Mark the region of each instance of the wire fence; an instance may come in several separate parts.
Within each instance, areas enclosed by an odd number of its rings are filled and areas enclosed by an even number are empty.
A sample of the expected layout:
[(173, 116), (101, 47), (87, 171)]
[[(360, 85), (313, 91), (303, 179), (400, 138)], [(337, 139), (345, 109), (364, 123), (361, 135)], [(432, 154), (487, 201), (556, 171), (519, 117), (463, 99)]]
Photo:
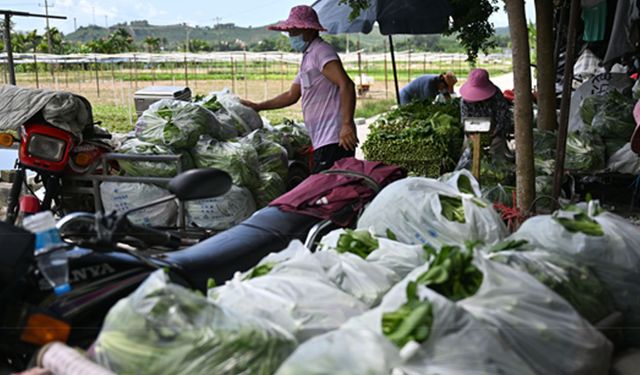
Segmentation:
[[(226, 87), (241, 96), (253, 100), (263, 100), (286, 90), (296, 76), (302, 55), (291, 53), (269, 52), (260, 53), (248, 52), (214, 52), (210, 53), (130, 53), (110, 55), (98, 54), (53, 55), (45, 54), (14, 54), (16, 81), (19, 86), (70, 91), (87, 97), (94, 106), (112, 106), (127, 114), (130, 123), (134, 122), (133, 96), (136, 91), (148, 86), (188, 86), (195, 95), (203, 95)], [(347, 72), (358, 86), (360, 95), (367, 98), (380, 99), (395, 97), (391, 57), (389, 53), (357, 53), (339, 54)], [(457, 74), (462, 82), (472, 67), (466, 60), (466, 55), (422, 52), (400, 51), (395, 54), (399, 86), (404, 86), (412, 79), (423, 74), (451, 71)], [(511, 56), (503, 54), (480, 56), (475, 66), (488, 69), (492, 75), (511, 73)], [(6, 54), (0, 54), (1, 80), (5, 84), (9, 82)]]

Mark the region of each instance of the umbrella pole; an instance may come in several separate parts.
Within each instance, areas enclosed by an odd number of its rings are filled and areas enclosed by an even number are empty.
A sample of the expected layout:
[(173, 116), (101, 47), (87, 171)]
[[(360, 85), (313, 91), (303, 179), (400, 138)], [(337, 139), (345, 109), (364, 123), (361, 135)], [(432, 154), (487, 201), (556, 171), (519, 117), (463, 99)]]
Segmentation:
[(393, 73), (394, 75), (395, 90), (396, 94), (397, 104), (400, 105), (399, 85), (398, 84), (397, 70), (396, 65), (394, 48), (393, 44), (392, 35), (389, 35), (389, 43), (392, 62)]

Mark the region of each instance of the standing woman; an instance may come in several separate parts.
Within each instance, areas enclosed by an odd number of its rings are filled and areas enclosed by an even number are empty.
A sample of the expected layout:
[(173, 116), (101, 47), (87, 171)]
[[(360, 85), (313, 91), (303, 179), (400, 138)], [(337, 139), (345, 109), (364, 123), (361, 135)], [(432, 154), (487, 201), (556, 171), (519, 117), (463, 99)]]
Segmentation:
[(309, 132), (314, 150), (314, 174), (330, 168), (336, 161), (345, 157), (353, 157), (358, 142), (354, 120), (355, 100), (354, 84), (345, 71), (336, 51), (319, 36), (319, 31), (326, 31), (319, 22), (317, 14), (311, 6), (303, 5), (292, 8), (288, 19), (268, 28), (272, 30), (288, 32), (291, 48), (303, 54), (302, 62), (298, 73), (289, 90), (271, 99), (257, 103), (242, 99), (242, 103), (258, 111), (283, 108), (295, 104), (301, 97), (304, 122)]

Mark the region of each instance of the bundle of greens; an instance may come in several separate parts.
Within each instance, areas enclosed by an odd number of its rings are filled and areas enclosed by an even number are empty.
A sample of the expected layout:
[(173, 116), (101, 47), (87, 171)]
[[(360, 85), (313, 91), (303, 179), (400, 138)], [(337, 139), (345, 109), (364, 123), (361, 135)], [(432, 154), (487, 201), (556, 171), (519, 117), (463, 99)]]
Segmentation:
[(433, 319), (432, 305), (428, 299), (420, 300), (417, 291), (418, 284), (415, 282), (408, 282), (406, 289), (406, 294), (407, 302), (394, 311), (383, 313), (382, 320), (382, 333), (399, 348), (404, 347), (408, 342), (413, 341), (421, 343), (428, 339), (432, 329)]
[(483, 274), (477, 267), (473, 265), (473, 254), (472, 250), (475, 244), (468, 244), (466, 249), (456, 246), (443, 246), (439, 251), (428, 245), (423, 246), (429, 259), (429, 270), (417, 278), (415, 282), (426, 286), (440, 294), (454, 301), (457, 301), (474, 295), (480, 287), (483, 279)]
[(257, 152), (250, 144), (242, 142), (220, 142), (205, 136), (199, 140), (197, 144), (192, 150), (193, 157), (198, 168), (217, 168), (226, 172), (231, 176), (234, 184), (240, 186), (248, 187), (252, 191), (259, 187), (260, 182), (259, 167)]
[(369, 160), (381, 161), (402, 166), (415, 175), (437, 177), (443, 172), (452, 170), (459, 158), (463, 138), (460, 117), (459, 100), (454, 100), (448, 103), (413, 102), (392, 111), (378, 119), (371, 127), (371, 132), (363, 146), (365, 157)]
[(293, 337), (279, 327), (265, 320), (237, 314), (209, 301), (203, 296), (170, 282), (163, 271), (159, 270), (150, 276), (133, 294), (119, 302), (109, 311), (102, 330), (95, 344), (95, 361), (115, 373), (124, 374), (138, 374), (142, 373), (157, 374), (272, 374), (293, 351), (297, 343)]
[(379, 248), (379, 241), (366, 230), (358, 230), (346, 229), (345, 232), (340, 235), (337, 243), (336, 250), (340, 253), (350, 252), (359, 256), (364, 259), (372, 252)]
[(505, 241), (494, 246), (491, 250), (490, 259), (527, 273), (531, 275), (569, 302), (580, 315), (591, 323), (596, 323), (613, 312), (614, 303), (612, 297), (590, 268), (582, 264), (560, 254), (553, 254), (541, 248), (537, 248), (531, 245), (525, 240), (518, 241)]

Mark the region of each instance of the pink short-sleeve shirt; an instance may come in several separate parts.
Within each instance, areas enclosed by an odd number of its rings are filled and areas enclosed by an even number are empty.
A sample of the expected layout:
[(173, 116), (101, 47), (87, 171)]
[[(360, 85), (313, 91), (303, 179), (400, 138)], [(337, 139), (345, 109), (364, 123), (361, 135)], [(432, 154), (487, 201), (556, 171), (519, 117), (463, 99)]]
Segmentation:
[(300, 69), (293, 83), (301, 85), (302, 101), (302, 107), (305, 124), (309, 132), (314, 149), (339, 142), (339, 136), (341, 128), (340, 115), (341, 111), (339, 93), (339, 88), (335, 85), (322, 74), (322, 70), (326, 64), (339, 58), (333, 47), (318, 37), (314, 39), (304, 53)]

